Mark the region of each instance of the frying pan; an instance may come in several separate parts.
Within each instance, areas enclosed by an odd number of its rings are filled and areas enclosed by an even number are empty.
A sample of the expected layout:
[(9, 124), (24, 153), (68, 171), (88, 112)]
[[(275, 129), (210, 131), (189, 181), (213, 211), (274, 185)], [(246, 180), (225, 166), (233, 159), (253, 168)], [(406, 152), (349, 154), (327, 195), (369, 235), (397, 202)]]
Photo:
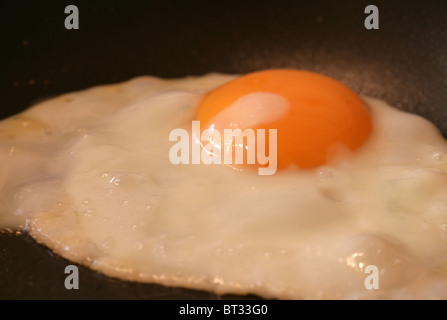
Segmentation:
[[(435, 123), (446, 137), (447, 133), (447, 8), (445, 1), (263, 1), (87, 1), (3, 1), (0, 6), (0, 118), (5, 118), (23, 110), (36, 102), (56, 95), (97, 85), (123, 81), (139, 75), (153, 75), (167, 78), (206, 74), (210, 72), (243, 73), (266, 68), (295, 68), (315, 71), (332, 77), (344, 83), (359, 93), (384, 99), (398, 108), (421, 115)], [(257, 298), (253, 296), (220, 296), (207, 292), (128, 282), (109, 278), (86, 268), (80, 267), (80, 290), (66, 290), (63, 284), (65, 278), (64, 269), (70, 262), (51, 253), (49, 249), (38, 244), (26, 234), (2, 233), (0, 237), (0, 298), (13, 299), (76, 299), (81, 298), (106, 299), (185, 299)], [(379, 10), (379, 30), (367, 30), (364, 26), (365, 6), (375, 4)], [(65, 7), (72, 4), (79, 8), (79, 30), (68, 30), (64, 28)]]

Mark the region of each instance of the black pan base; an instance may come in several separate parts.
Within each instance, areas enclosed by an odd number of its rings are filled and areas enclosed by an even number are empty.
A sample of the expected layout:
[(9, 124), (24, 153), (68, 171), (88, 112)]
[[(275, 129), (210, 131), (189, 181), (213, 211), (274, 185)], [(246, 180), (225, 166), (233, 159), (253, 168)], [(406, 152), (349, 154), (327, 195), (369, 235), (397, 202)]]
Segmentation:
[[(447, 137), (447, 3), (443, 1), (196, 1), (71, 1), (60, 0), (18, 1), (2, 0), (0, 6), (0, 118), (8, 117), (43, 99), (70, 91), (79, 90), (96, 85), (124, 81), (139, 75), (153, 75), (167, 78), (206, 74), (210, 72), (243, 73), (266, 68), (296, 68), (316, 71), (341, 81), (359, 93), (383, 99), (401, 109), (419, 114), (430, 119)], [(80, 266), (80, 290), (68, 290), (64, 288), (64, 269), (68, 261), (52, 254), (48, 249), (37, 244), (27, 235), (0, 234), (0, 299), (215, 299), (256, 297), (218, 296), (212, 293), (128, 282), (112, 279)], [(375, 4), (379, 10), (379, 30), (367, 30), (364, 25), (365, 6)], [(69, 30), (64, 27), (65, 7), (72, 4), (79, 8), (79, 30)]]
[(0, 299), (118, 299), (122, 300), (131, 299), (161, 299), (165, 300), (178, 299), (199, 299), (203, 300), (212, 299), (252, 299), (261, 299), (253, 295), (242, 296), (232, 295), (217, 295), (209, 292), (179, 288), (123, 281), (108, 277), (83, 266), (76, 265), (79, 270), (79, 289), (66, 290), (65, 285), (65, 278), (69, 275), (64, 273), (66, 266), (74, 264), (69, 261), (54, 254), (46, 247), (36, 243), (32, 237), (25, 233), (0, 233)]

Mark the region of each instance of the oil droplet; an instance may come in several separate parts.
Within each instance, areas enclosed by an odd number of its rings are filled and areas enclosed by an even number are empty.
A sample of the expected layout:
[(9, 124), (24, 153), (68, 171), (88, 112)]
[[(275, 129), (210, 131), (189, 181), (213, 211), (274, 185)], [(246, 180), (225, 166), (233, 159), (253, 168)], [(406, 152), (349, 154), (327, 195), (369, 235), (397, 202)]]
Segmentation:
[(443, 160), (444, 156), (444, 153), (440, 151), (435, 152), (433, 153), (433, 157), (437, 160)]
[(156, 246), (155, 244), (152, 250), (152, 254), (153, 253), (157, 255), (163, 255), (165, 254), (165, 250), (164, 246), (160, 244), (156, 244)]
[(222, 284), (224, 284), (224, 280), (222, 278), (216, 277), (213, 279), (213, 283), (216, 284), (224, 285)]
[(114, 247), (115, 243), (115, 239), (112, 237), (108, 237), (101, 245), (102, 248), (106, 250), (109, 250)]
[(16, 148), (13, 146), (12, 145), (9, 149), (8, 154), (10, 156), (14, 156), (15, 152), (16, 152)]
[(334, 175), (331, 169), (327, 168), (322, 168), (322, 169), (318, 171), (318, 173), (319, 177), (324, 179), (333, 178)]
[(86, 217), (91, 217), (94, 212), (93, 210), (89, 209), (85, 211), (84, 214)]

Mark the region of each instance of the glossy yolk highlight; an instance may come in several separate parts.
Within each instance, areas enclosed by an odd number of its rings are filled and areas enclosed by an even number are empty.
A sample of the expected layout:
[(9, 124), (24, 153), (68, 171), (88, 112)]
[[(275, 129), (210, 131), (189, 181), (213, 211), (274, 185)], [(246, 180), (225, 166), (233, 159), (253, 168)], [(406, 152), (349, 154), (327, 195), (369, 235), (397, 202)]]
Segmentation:
[[(277, 129), (277, 168), (283, 168), (293, 165), (302, 168), (310, 168), (325, 164), (329, 159), (334, 147), (343, 145), (352, 150), (359, 148), (367, 139), (372, 129), (372, 122), (365, 104), (361, 98), (346, 86), (328, 77), (313, 72), (283, 69), (254, 72), (235, 79), (207, 94), (202, 100), (197, 111), (197, 118), (200, 122), (202, 131), (212, 125), (221, 132), (228, 127), (228, 123), (216, 121), (224, 111), (234, 105), (236, 101), (255, 93), (268, 93), (280, 96), (288, 102), (288, 111), (278, 119), (275, 103), (271, 103), (267, 108), (262, 108), (262, 122), (248, 127), (252, 129), (267, 129)], [(235, 114), (234, 123), (250, 123), (250, 119), (257, 116), (246, 112)], [(241, 126), (242, 130), (247, 129)]]

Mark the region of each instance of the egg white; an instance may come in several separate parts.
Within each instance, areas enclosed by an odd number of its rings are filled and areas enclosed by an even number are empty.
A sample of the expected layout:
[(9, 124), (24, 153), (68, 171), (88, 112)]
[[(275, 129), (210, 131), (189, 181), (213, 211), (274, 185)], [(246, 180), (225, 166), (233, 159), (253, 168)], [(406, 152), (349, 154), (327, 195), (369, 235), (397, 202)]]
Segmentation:
[[(218, 293), (255, 294), (268, 298), (294, 299), (447, 298), (447, 143), (434, 125), (421, 117), (400, 111), (377, 99), (362, 97), (370, 109), (374, 128), (372, 136), (362, 148), (328, 165), (311, 170), (287, 169), (270, 176), (260, 176), (250, 170), (240, 171), (225, 165), (173, 165), (169, 160), (169, 151), (173, 143), (168, 140), (169, 132), (178, 127), (190, 131), (195, 109), (203, 94), (232, 79), (232, 75), (210, 74), (205, 76), (166, 80), (150, 77), (140, 77), (120, 84), (103, 86), (64, 95), (42, 103), (16, 116), (0, 122), (0, 227), (25, 228), (37, 240), (66, 258), (116, 278), (207, 290)], [(364, 286), (366, 265), (376, 265), (380, 273), (379, 290), (368, 290)]]

